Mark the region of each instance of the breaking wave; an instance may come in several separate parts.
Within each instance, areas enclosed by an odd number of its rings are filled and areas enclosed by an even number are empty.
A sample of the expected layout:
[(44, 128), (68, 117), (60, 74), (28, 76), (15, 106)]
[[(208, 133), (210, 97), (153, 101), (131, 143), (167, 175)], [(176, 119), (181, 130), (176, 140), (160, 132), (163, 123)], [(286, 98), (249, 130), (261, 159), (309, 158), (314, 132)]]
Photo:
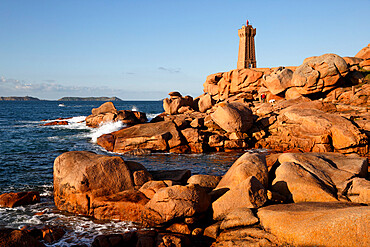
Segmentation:
[(117, 131), (125, 127), (126, 127), (126, 125), (120, 121), (116, 121), (118, 122), (110, 122), (102, 124), (101, 126), (95, 129), (92, 129), (90, 134), (87, 136), (91, 137), (92, 142), (95, 143), (97, 142), (97, 138), (105, 134), (113, 133), (111, 132)]

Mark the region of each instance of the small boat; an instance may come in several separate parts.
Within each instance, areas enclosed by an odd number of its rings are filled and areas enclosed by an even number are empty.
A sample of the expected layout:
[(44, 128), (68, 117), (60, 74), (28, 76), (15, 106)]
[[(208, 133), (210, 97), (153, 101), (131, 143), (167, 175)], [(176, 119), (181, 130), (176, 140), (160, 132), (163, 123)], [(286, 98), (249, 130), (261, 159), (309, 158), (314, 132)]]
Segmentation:
[(57, 106), (61, 107), (65, 107), (66, 106), (62, 103)]

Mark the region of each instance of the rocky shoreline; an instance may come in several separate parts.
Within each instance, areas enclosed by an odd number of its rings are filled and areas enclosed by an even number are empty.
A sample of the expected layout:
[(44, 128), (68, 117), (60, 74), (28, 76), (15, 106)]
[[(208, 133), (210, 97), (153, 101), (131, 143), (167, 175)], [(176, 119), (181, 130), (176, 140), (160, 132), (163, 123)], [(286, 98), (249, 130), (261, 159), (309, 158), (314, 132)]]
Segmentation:
[[(162, 101), (165, 112), (148, 122), (144, 113), (132, 111), (118, 111), (110, 101), (92, 110), (92, 114), (86, 118), (86, 124), (91, 127), (97, 127), (106, 122), (121, 121), (128, 127), (98, 138), (98, 144), (108, 151), (137, 155), (155, 152), (190, 153), (242, 150), (249, 148), (263, 148), (270, 151), (263, 153), (247, 152), (238, 159), (222, 177), (198, 174), (192, 175), (189, 170), (148, 170), (139, 163), (125, 160), (119, 156), (100, 155), (85, 151), (75, 151), (62, 154), (54, 161), (54, 199), (56, 207), (60, 210), (104, 220), (133, 221), (144, 228), (123, 234), (100, 235), (96, 237), (92, 246), (292, 246), (370, 246), (370, 206), (369, 148), (370, 126), (369, 116), (370, 86), (369, 82), (370, 60), (370, 45), (363, 49), (354, 57), (340, 57), (332, 53), (305, 59), (301, 66), (258, 69), (240, 69), (208, 76), (204, 86), (204, 94), (194, 99), (176, 92), (170, 93), (170, 97)], [(36, 238), (45, 241), (45, 236), (40, 229), (8, 230), (0, 230), (0, 246), (44, 246)], [(25, 199), (23, 194), (0, 194), (0, 206), (12, 207), (20, 204), (15, 202), (18, 197), (24, 203), (37, 202), (37, 193), (28, 193), (31, 198)], [(59, 230), (46, 229), (50, 232)]]

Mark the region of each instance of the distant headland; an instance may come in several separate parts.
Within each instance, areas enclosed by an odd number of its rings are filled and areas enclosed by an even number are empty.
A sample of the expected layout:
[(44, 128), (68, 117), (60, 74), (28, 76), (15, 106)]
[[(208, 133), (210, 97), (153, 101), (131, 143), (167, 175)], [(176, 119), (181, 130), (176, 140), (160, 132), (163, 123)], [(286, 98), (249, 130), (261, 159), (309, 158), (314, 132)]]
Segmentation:
[(59, 101), (121, 101), (123, 100), (117, 97), (64, 97), (59, 99), (57, 100)]
[(40, 99), (33, 97), (28, 96), (22, 97), (11, 96), (9, 97), (0, 97), (0, 101), (40, 101)]

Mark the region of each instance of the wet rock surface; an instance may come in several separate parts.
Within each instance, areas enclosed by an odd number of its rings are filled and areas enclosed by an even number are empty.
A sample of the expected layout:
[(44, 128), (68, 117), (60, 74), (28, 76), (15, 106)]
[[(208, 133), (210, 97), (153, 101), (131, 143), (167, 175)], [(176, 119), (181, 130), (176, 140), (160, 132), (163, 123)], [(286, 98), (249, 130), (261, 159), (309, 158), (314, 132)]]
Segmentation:
[(2, 194), (0, 196), (0, 207), (7, 207), (11, 208), (30, 204), (34, 204), (40, 202), (40, 196), (39, 192), (35, 191), (31, 191), (29, 192), (19, 192), (13, 193), (13, 192)]

